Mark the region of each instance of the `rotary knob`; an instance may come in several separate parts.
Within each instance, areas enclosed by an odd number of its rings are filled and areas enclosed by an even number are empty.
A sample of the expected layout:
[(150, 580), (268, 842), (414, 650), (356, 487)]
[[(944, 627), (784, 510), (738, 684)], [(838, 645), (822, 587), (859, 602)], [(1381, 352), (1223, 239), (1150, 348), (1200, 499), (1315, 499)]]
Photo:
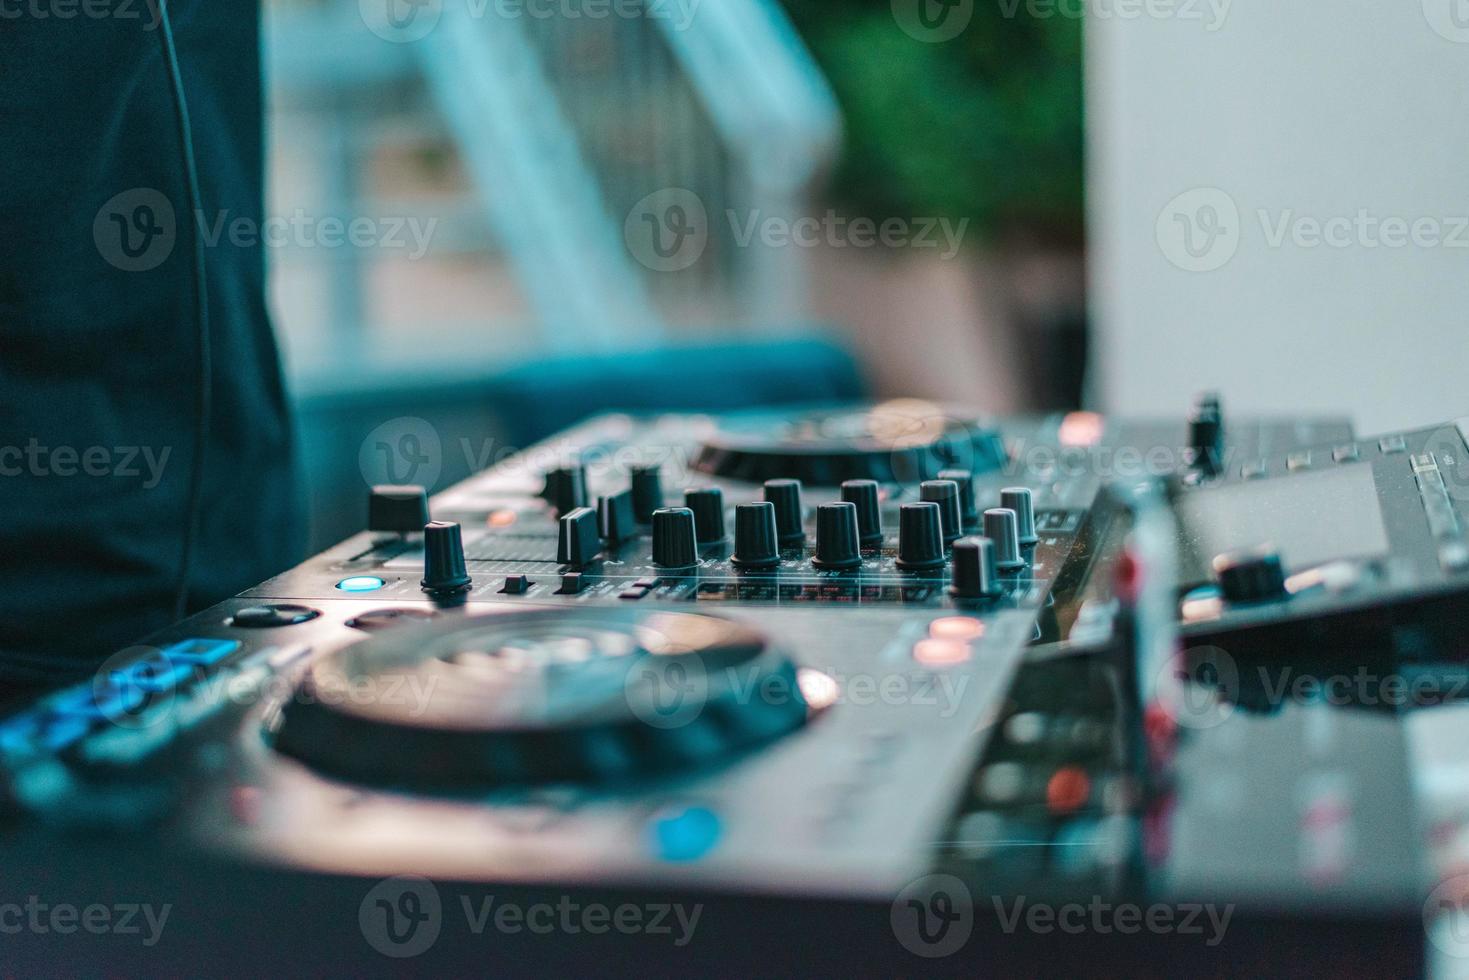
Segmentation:
[(1017, 518), (1018, 541), (1022, 547), (1032, 546), (1040, 541), (1037, 533), (1032, 490), (1024, 487), (1010, 487), (1001, 490), (1001, 508), (1014, 511)]
[(685, 568), (696, 564), (698, 560), (694, 513), (686, 508), (661, 508), (652, 514), (652, 557), (654, 564), (666, 568)]
[(941, 568), (944, 563), (944, 545), (942, 537), (942, 520), (939, 506), (931, 501), (903, 505), (900, 509), (899, 550), (896, 564), (901, 569), (909, 571), (921, 571)]
[(998, 575), (994, 542), (983, 536), (968, 536), (960, 539), (953, 545), (950, 593), (957, 599), (979, 599), (992, 598), (1001, 594), (1002, 590)]
[(821, 504), (817, 509), (816, 520), (816, 553), (811, 562), (817, 568), (832, 570), (847, 570), (861, 567), (862, 561), (857, 509), (854, 504), (847, 502)]
[(801, 547), (805, 539), (801, 498), (802, 486), (800, 480), (788, 479), (767, 480), (763, 486), (765, 500), (774, 506), (778, 538), (782, 548)]
[(780, 558), (774, 505), (767, 501), (736, 506), (735, 514), (735, 546), (732, 561), (736, 567), (747, 569), (771, 568), (779, 564)]
[(421, 532), (430, 519), (427, 493), (425, 487), (413, 485), (381, 485), (371, 487), (368, 514), (368, 531), (404, 534)]
[(956, 540), (962, 533), (959, 483), (947, 480), (924, 481), (920, 487), (920, 500), (937, 504), (940, 511), (942, 536), (946, 545)]
[(1221, 470), (1224, 456), (1224, 425), (1221, 405), (1218, 396), (1212, 393), (1204, 393), (1197, 398), (1188, 422), (1188, 439), (1192, 461), (1195, 467), (1207, 474), (1216, 474)]
[(722, 491), (718, 488), (705, 488), (685, 490), (685, 506), (694, 514), (697, 540), (700, 545), (721, 542), (726, 538), (724, 501)]
[(1026, 563), (1020, 552), (1017, 514), (1012, 510), (1001, 508), (985, 510), (983, 517), (984, 536), (990, 539), (994, 544), (997, 568), (1002, 572), (1014, 572), (1024, 567)]
[(879, 485), (875, 480), (850, 480), (841, 484), (841, 500), (855, 505), (861, 543), (868, 547), (880, 546), (883, 541), (882, 519), (880, 502)]
[(960, 493), (959, 497), (961, 522), (965, 528), (975, 528), (979, 526), (980, 520), (973, 471), (958, 469), (947, 469), (937, 473), (937, 479), (955, 482), (958, 486)]
[(432, 594), (450, 594), (466, 591), (473, 582), (467, 571), (460, 524), (452, 522), (432, 522), (424, 527), (424, 576), (421, 585), (424, 590)]
[(1243, 603), (1269, 601), (1287, 597), (1284, 566), (1280, 553), (1271, 546), (1265, 546), (1220, 554), (1213, 559), (1212, 568), (1223, 598), (1230, 602)]
[(631, 471), (631, 487), (634, 517), (643, 525), (651, 522), (653, 512), (664, 506), (660, 469), (655, 465), (633, 467)]
[(550, 504), (559, 517), (588, 504), (585, 469), (580, 465), (555, 468), (547, 472), (545, 485), (542, 495)]

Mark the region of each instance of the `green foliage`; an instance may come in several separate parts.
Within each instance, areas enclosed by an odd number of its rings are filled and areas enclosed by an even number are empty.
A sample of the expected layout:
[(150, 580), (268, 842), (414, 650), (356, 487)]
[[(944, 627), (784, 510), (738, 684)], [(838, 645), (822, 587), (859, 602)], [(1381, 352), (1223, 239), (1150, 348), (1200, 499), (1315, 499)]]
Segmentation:
[(899, 28), (888, 0), (784, 0), (788, 12), (830, 80), (842, 108), (846, 126), (844, 151), (828, 191), (835, 205), (870, 217), (905, 216), (969, 217), (979, 234), (1021, 230), (1042, 237), (1080, 241), (1083, 207), (1082, 23), (1077, 18), (1058, 15), (1040, 19), (1028, 15), (1023, 0), (1007, 18), (1010, 0), (976, 0), (972, 21), (956, 39), (937, 44), (918, 41)]

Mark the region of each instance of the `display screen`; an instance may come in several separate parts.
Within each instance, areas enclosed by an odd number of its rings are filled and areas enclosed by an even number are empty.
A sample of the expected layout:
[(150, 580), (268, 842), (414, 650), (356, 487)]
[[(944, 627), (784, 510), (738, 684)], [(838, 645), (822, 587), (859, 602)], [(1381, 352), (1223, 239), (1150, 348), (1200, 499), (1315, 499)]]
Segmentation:
[(1279, 550), (1287, 570), (1291, 572), (1337, 559), (1377, 557), (1390, 549), (1370, 464), (1357, 464), (1295, 474), (1287, 478), (1259, 480), (1185, 493), (1178, 505), (1181, 536), (1180, 569), (1182, 584), (1191, 585), (1211, 580), (1211, 560), (1220, 553), (1270, 543)]

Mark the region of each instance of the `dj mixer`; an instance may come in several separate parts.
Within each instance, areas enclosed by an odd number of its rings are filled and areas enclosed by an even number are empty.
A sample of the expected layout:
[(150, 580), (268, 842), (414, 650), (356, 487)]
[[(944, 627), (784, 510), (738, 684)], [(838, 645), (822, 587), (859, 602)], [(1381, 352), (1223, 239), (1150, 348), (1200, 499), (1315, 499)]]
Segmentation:
[[(378, 901), (344, 902), (343, 929), (295, 936), (296, 963), (484, 964), (486, 946), (443, 935), (424, 949), (395, 946), (392, 922), (448, 889), (496, 888), (522, 896), (678, 896), (711, 904), (705, 965), (792, 963), (742, 945), (743, 932), (830, 937), (852, 922), (876, 923), (831, 953), (870, 966), (1062, 963), (1050, 938), (1074, 938), (1070, 962), (1150, 972), (1168, 962), (1323, 973), (1374, 962), (1412, 971), (1469, 954), (1460, 898), (1469, 891), (1469, 781), (1454, 749), (1469, 731), (1469, 667), (1462, 639), (1469, 580), (1467, 423), (1361, 438), (1341, 418), (1230, 419), (1212, 394), (1179, 420), (1128, 421), (1087, 414), (1001, 420), (916, 400), (723, 417), (600, 415), (431, 497), (418, 486), (370, 487), (360, 534), (103, 662), (94, 676), (0, 718), (0, 797), (7, 867), (52, 869), (188, 862), (241, 902), (306, 909), (325, 881), (357, 898), (394, 886), (383, 929), (369, 925)], [(212, 948), (239, 938), (219, 901), (194, 896), (192, 936)], [(1084, 938), (1060, 927), (1077, 907), (1095, 912)], [(1128, 931), (1117, 916), (1130, 907), (1148, 923)], [(173, 936), (181, 962), (203, 949)], [(1038, 925), (1016, 901), (1051, 910)]]

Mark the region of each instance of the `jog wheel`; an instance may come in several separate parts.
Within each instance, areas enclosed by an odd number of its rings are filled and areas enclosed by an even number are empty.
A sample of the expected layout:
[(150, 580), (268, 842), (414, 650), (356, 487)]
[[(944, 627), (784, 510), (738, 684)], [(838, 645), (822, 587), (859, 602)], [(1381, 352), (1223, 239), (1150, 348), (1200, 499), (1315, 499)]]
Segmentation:
[(937, 405), (919, 401), (892, 401), (864, 411), (813, 411), (790, 418), (763, 414), (722, 418), (719, 429), (705, 440), (695, 464), (699, 470), (712, 475), (754, 483), (789, 477), (812, 485), (835, 486), (847, 480), (870, 479), (885, 483), (909, 484), (935, 478), (942, 469), (961, 469), (980, 474), (997, 470), (1008, 460), (1000, 433), (971, 417), (951, 413)]
[(346, 648), (314, 665), (279, 713), (273, 740), (276, 749), (334, 777), (378, 785), (462, 790), (555, 783), (607, 784), (720, 763), (799, 728), (810, 713), (792, 662), (771, 648), (763, 634), (728, 620), (696, 614), (587, 609), (485, 615), (400, 627)]

